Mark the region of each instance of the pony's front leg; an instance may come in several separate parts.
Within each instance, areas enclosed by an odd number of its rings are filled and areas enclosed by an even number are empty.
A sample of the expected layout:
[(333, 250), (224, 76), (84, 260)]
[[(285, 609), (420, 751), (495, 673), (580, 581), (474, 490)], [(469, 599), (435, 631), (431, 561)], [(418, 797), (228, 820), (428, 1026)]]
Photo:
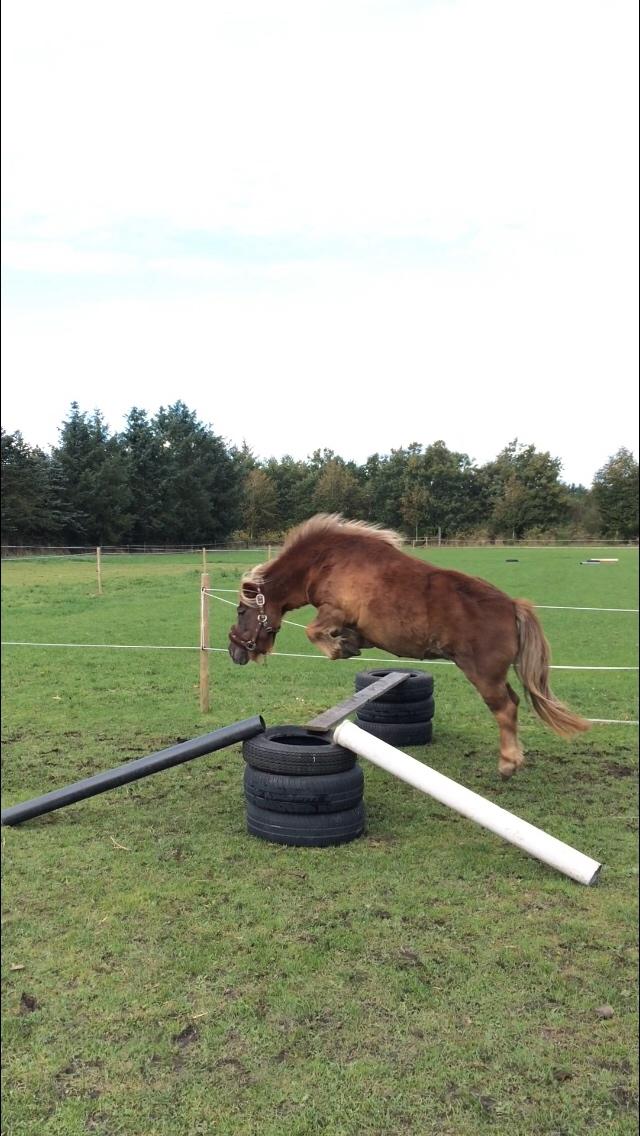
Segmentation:
[(307, 637), (323, 653), (332, 660), (348, 658), (358, 655), (363, 644), (363, 640), (355, 627), (346, 625), (347, 616), (343, 611), (330, 605), (321, 605), (318, 609), (317, 616), (306, 628)]

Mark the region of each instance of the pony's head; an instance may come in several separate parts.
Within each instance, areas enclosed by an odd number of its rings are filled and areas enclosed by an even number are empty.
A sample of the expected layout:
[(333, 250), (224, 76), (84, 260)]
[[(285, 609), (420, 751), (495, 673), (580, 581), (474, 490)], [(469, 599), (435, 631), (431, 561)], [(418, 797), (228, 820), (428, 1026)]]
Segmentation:
[(259, 661), (273, 649), (276, 635), (281, 625), (282, 612), (267, 601), (264, 591), (264, 582), (256, 573), (256, 568), (242, 580), (236, 623), (229, 630), (229, 654), (234, 663), (244, 665), (250, 661)]

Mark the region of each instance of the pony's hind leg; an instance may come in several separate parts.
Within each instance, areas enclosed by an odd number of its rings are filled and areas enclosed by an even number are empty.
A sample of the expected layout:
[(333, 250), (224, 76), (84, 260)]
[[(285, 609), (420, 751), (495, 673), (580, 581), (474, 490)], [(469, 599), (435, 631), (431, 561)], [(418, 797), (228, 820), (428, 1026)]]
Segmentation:
[(524, 763), (524, 756), (518, 740), (517, 711), (520, 697), (505, 680), (491, 680), (481, 677), (466, 667), (462, 667), (464, 672), (476, 688), (494, 716), (498, 725), (500, 737), (500, 754), (498, 768), (502, 779), (509, 779)]
[(332, 660), (348, 658), (358, 655), (363, 644), (362, 638), (355, 627), (347, 625), (347, 614), (337, 608), (325, 604), (319, 607), (316, 618), (306, 627), (306, 634), (310, 641)]
[(500, 692), (482, 697), (493, 713), (498, 725), (500, 737), (500, 754), (498, 766), (499, 772), (503, 779), (509, 779), (524, 763), (524, 756), (518, 740), (517, 711), (519, 700), (518, 696), (508, 683), (504, 683)]

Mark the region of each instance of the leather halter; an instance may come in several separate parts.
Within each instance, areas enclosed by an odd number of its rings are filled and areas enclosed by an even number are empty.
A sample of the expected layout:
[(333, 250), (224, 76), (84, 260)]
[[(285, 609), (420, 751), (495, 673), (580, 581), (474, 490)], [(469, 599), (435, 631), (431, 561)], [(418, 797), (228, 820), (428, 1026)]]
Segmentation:
[(266, 602), (264, 594), (262, 590), (258, 589), (255, 598), (255, 604), (258, 609), (257, 622), (254, 638), (250, 638), (242, 639), (235, 631), (235, 627), (232, 627), (229, 633), (229, 638), (234, 644), (250, 652), (257, 651), (257, 641), (260, 631), (275, 635), (277, 631), (269, 622), (268, 617), (264, 609)]

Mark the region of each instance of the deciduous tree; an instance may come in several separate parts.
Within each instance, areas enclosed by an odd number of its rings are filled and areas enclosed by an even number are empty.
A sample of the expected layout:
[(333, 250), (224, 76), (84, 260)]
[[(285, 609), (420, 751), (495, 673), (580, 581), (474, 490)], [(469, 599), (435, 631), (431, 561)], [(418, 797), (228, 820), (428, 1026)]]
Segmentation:
[(595, 475), (593, 486), (593, 495), (600, 513), (602, 535), (624, 539), (637, 539), (639, 531), (638, 463), (628, 449), (620, 448)]

